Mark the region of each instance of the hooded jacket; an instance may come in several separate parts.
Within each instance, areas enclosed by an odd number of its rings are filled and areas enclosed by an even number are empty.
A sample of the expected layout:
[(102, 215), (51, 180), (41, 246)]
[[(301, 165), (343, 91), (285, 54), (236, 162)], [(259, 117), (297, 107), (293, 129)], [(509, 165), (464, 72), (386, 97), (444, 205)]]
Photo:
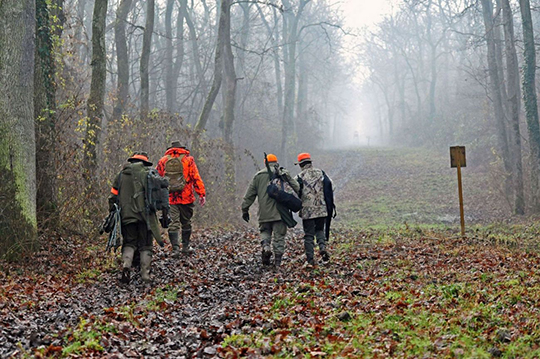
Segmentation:
[(159, 161), (156, 167), (156, 169), (161, 176), (165, 176), (165, 165), (168, 160), (168, 156), (174, 157), (178, 157), (183, 154), (182, 162), (185, 181), (186, 179), (186, 184), (184, 188), (181, 192), (174, 192), (169, 194), (169, 202), (171, 205), (184, 204), (192, 204), (195, 200), (194, 192), (196, 192), (199, 197), (206, 197), (205, 187), (198, 170), (193, 157), (190, 154), (189, 150), (182, 148), (171, 148), (166, 151), (164, 156)]

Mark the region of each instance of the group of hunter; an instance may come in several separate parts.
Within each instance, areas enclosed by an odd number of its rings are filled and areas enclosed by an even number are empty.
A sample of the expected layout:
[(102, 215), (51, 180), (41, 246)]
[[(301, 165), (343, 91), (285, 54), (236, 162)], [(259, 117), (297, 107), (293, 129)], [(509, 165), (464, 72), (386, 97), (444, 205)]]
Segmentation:
[[(192, 229), (191, 222), (194, 212), (195, 192), (198, 196), (200, 205), (204, 206), (206, 199), (205, 187), (195, 162), (188, 149), (178, 141), (173, 141), (154, 169), (146, 152), (137, 152), (132, 155), (114, 180), (109, 199), (109, 212), (119, 211), (122, 240), (122, 257), (123, 265), (120, 281), (127, 284), (131, 279), (131, 268), (139, 264), (141, 279), (145, 282), (150, 282), (150, 272), (153, 250), (153, 239), (163, 248), (164, 244), (159, 227), (167, 228), (173, 258), (193, 253), (190, 243)], [(326, 221), (332, 214), (325, 193), (328, 187), (333, 187), (331, 181), (322, 170), (313, 167), (311, 157), (308, 153), (300, 153), (296, 164), (300, 166), (301, 171), (294, 179), (285, 168), (280, 167), (276, 156), (272, 154), (265, 156), (266, 169), (257, 172), (249, 185), (241, 206), (243, 219), (249, 223), (249, 208), (258, 198), (258, 219), (261, 236), (263, 265), (280, 267), (285, 250), (285, 239), (287, 228), (296, 224), (290, 211), (275, 199), (271, 198), (267, 189), (273, 178), (279, 178), (302, 205), (299, 213), (303, 223), (306, 266), (315, 266), (317, 262), (314, 253), (316, 239), (322, 261), (327, 262), (330, 258), (326, 245), (328, 233), (325, 229)], [(149, 179), (153, 176), (164, 182), (165, 192), (162, 196), (164, 204), (160, 206), (159, 201), (150, 197), (159, 197), (159, 188), (153, 188)], [(158, 210), (162, 210), (162, 217), (158, 219)]]

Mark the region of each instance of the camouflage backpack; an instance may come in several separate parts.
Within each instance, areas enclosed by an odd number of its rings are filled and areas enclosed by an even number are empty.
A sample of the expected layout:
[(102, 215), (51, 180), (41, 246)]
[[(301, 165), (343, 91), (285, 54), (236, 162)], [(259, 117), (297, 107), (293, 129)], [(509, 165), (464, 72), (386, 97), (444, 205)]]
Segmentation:
[(165, 176), (169, 182), (169, 192), (180, 192), (185, 188), (186, 182), (184, 175), (184, 170), (182, 160), (186, 155), (182, 154), (176, 158), (170, 155), (167, 156), (167, 161), (165, 165)]

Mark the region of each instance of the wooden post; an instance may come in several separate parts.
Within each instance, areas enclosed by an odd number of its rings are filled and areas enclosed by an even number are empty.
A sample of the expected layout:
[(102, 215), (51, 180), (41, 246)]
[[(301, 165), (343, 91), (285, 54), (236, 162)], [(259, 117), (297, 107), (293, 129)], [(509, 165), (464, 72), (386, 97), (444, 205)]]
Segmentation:
[(457, 167), (458, 190), (459, 200), (460, 213), (461, 235), (464, 239), (465, 235), (465, 223), (464, 216), (463, 195), (462, 184), (461, 167), (466, 167), (465, 146), (455, 146), (450, 148), (451, 162), (451, 167)]

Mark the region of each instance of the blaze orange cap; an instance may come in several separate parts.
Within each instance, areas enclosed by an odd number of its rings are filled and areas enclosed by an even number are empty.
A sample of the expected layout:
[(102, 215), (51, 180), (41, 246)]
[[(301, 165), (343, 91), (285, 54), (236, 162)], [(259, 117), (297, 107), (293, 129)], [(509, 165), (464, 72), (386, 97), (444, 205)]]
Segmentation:
[(136, 154), (132, 156), (131, 159), (139, 159), (145, 161), (149, 161), (147, 156), (142, 155), (138, 154)]
[(298, 162), (294, 164), (302, 164), (304, 162), (311, 161), (311, 157), (309, 153), (300, 153), (297, 158)]
[(271, 163), (272, 162), (278, 162), (277, 156), (273, 154), (268, 154), (266, 157), (267, 162)]
[(128, 162), (133, 162), (133, 160), (140, 160), (143, 162), (144, 166), (152, 166), (152, 162), (150, 162), (146, 153), (147, 152), (135, 152), (129, 159), (128, 157)]

